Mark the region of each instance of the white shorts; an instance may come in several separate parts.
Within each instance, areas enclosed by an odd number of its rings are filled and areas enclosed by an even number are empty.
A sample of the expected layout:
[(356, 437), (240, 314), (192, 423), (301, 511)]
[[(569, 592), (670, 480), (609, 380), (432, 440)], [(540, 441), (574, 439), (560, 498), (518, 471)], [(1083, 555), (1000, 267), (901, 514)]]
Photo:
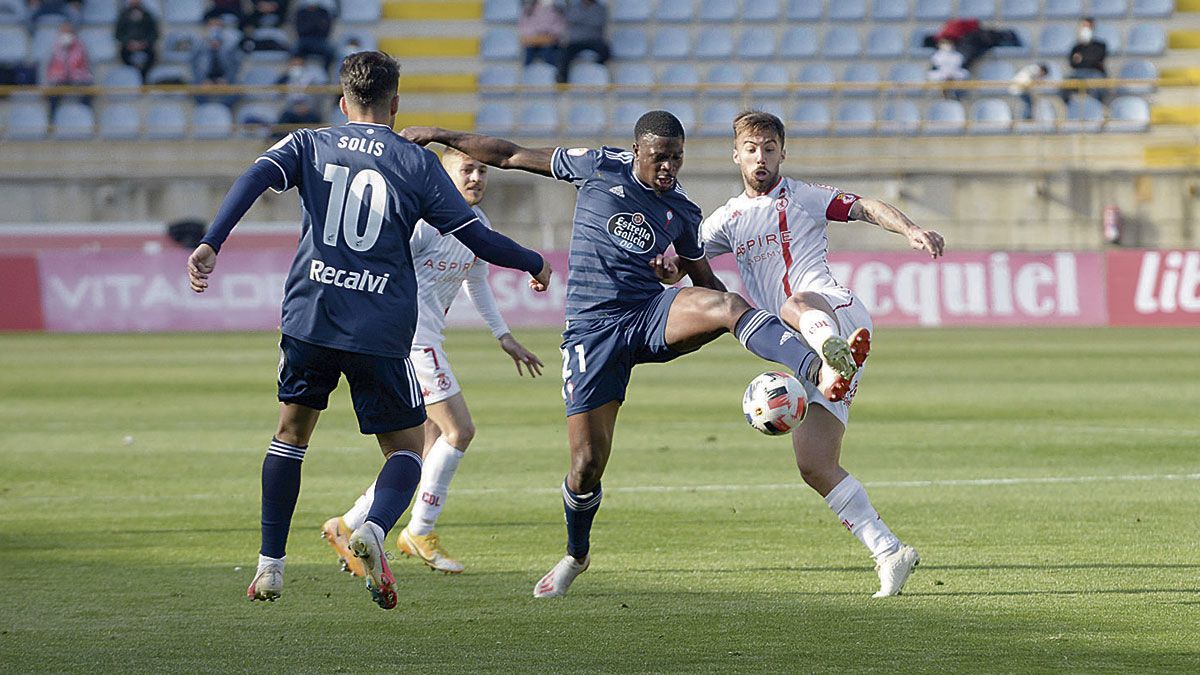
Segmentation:
[[(862, 327), (872, 331), (873, 325), (869, 313), (861, 301), (847, 288), (831, 288), (811, 291), (825, 298), (834, 310), (834, 316), (838, 325), (838, 333), (842, 338), (847, 338), (856, 330)], [(820, 405), (830, 411), (845, 426), (847, 425), (851, 406), (866, 365), (858, 370), (853, 378), (847, 395), (842, 401), (834, 402), (826, 400), (817, 388), (805, 380), (804, 384), (809, 405)]]
[(414, 344), (410, 353), (410, 360), (421, 388), (425, 404), (430, 405), (446, 400), (461, 392), (460, 386), (452, 371), (445, 353), (440, 345), (420, 345)]

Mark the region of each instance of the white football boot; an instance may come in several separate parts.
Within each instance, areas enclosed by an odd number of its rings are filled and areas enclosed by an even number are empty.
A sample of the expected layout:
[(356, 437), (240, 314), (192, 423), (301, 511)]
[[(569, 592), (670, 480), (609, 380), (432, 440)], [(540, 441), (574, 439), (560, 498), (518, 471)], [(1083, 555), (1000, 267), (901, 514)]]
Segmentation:
[(286, 557), (278, 559), (268, 557), (260, 554), (256, 574), (247, 590), (247, 596), (252, 601), (256, 600), (273, 601), (280, 597), (283, 585), (283, 576)]
[(396, 607), (398, 600), (395, 588), (396, 582), (387, 564), (384, 546), (385, 538), (381, 528), (373, 522), (368, 522), (354, 531), (349, 540), (349, 547), (352, 553), (363, 562), (366, 575), (366, 586), (374, 602), (384, 609), (392, 609)]
[(535, 586), (533, 593), (535, 598), (563, 597), (577, 576), (588, 569), (590, 562), (590, 554), (581, 562), (571, 555), (567, 555), (554, 566)]
[(826, 339), (818, 352), (821, 357), (818, 368), (815, 362), (813, 368), (816, 372), (810, 374), (808, 378), (818, 389), (826, 399), (832, 402), (841, 401), (849, 393), (854, 376), (863, 365), (869, 355), (871, 344), (871, 333), (865, 328), (859, 328), (846, 340), (835, 335)]
[(877, 561), (876, 570), (880, 580), (880, 590), (871, 597), (877, 598), (888, 597), (901, 594), (904, 585), (920, 561), (920, 557), (915, 549), (907, 545), (902, 545), (897, 551), (881, 556)]

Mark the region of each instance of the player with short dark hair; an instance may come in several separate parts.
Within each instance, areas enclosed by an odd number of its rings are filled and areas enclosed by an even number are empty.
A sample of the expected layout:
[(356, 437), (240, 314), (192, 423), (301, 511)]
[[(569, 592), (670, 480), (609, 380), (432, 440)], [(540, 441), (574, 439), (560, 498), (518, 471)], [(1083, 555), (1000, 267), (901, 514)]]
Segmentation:
[[(754, 309), (740, 296), (728, 292), (709, 267), (697, 238), (701, 212), (676, 181), (684, 158), (685, 129), (669, 111), (650, 111), (636, 122), (632, 152), (614, 148), (525, 148), (502, 139), (429, 127), (409, 127), (400, 133), (419, 144), (442, 143), (498, 167), (519, 169), (569, 182), (578, 188), (570, 251), (566, 306), (567, 322), (562, 341), (564, 389), (572, 464), (562, 486), (568, 538), (567, 555), (534, 586), (535, 597), (560, 597), (589, 563), (590, 529), (601, 499), (601, 478), (610, 454), (613, 431), (633, 366), (642, 363), (671, 361), (731, 331), (755, 355), (785, 365), (803, 377), (815, 378), (824, 362), (771, 313)], [(680, 257), (679, 267), (691, 278), (694, 287), (664, 289), (658, 278), (665, 252), (672, 246)], [(837, 365), (848, 379), (854, 373), (848, 346)], [(820, 384), (829, 389), (837, 377)]]
[[(748, 296), (758, 306), (776, 311), (814, 350), (823, 351), (827, 345), (849, 343), (857, 370), (851, 379), (830, 396), (806, 383), (809, 405), (804, 421), (792, 434), (796, 462), (804, 481), (822, 496), (839, 521), (863, 543), (876, 562), (881, 587), (874, 597), (898, 595), (919, 560), (917, 552), (893, 534), (871, 503), (862, 484), (839, 464), (842, 442), (850, 410), (870, 350), (872, 319), (860, 300), (832, 277), (827, 260), (827, 230), (829, 223), (862, 220), (906, 237), (911, 247), (937, 258), (944, 252), (944, 241), (939, 233), (920, 228), (893, 206), (823, 185), (808, 183), (781, 176), (785, 136), (783, 121), (767, 112), (745, 111), (734, 119), (734, 162), (739, 166), (745, 190), (709, 215), (701, 226), (700, 237), (709, 258), (733, 253)], [(679, 265), (669, 260), (665, 266), (671, 272)]]
[(384, 537), (408, 506), (421, 477), (425, 413), (419, 385), (408, 357), (417, 322), (418, 300), (410, 243), (415, 225), (422, 219), (444, 236), (452, 234), (484, 261), (529, 272), (533, 290), (545, 290), (552, 272), (540, 255), (483, 226), (441, 166), (437, 156), (391, 131), (398, 105), (399, 64), (382, 52), (358, 52), (347, 57), (341, 69), (341, 108), (350, 122), (342, 126), (294, 131), (264, 153), (234, 184), (219, 209), (211, 228), (187, 262), (192, 289), (200, 294), (207, 288), (221, 245), (255, 200), (268, 188), (281, 192), (296, 186), (304, 210), (299, 246), (284, 288), (278, 388), (281, 415), (262, 467), (262, 543), (257, 570), (247, 594), (253, 600), (275, 600), (282, 591), (286, 541), (300, 486), (301, 463), (321, 411), (343, 373), (347, 378), (361, 433), (375, 435), (386, 459), (376, 481), (374, 500), (365, 524), (350, 536), (350, 548), (363, 562), (372, 599), (386, 610), (396, 606), (395, 583), (384, 556)]

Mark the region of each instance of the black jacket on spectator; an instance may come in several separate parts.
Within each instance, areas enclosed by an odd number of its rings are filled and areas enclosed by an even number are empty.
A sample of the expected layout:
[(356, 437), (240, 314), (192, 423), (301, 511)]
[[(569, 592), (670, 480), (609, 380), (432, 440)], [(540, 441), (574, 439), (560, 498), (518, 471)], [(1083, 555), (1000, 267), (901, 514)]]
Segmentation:
[(145, 42), (151, 44), (156, 43), (160, 34), (157, 22), (152, 14), (144, 9), (126, 7), (119, 15), (116, 23), (114, 35), (117, 42), (123, 45), (128, 42), (133, 41)]
[(317, 5), (315, 6), (304, 6), (297, 10), (294, 19), (295, 31), (300, 38), (308, 38), (327, 39), (332, 31), (333, 23), (333, 17), (324, 7)]
[(1097, 40), (1093, 40), (1087, 44), (1081, 43), (1075, 45), (1071, 52), (1069, 62), (1072, 67), (1078, 69), (1095, 70), (1106, 74), (1105, 63), (1107, 52), (1106, 43)]

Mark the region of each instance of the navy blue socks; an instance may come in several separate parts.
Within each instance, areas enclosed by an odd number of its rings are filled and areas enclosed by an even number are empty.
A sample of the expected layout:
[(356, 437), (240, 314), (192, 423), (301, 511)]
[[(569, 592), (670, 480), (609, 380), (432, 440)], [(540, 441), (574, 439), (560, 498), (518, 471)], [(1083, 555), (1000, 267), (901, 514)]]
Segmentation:
[(422, 461), (417, 453), (407, 450), (399, 450), (391, 454), (385, 462), (376, 481), (373, 503), (365, 521), (374, 523), (382, 529), (385, 536), (408, 508), (421, 479)]
[(746, 312), (737, 322), (734, 334), (746, 349), (763, 359), (781, 364), (791, 369), (800, 380), (808, 378), (808, 372), (818, 355), (776, 316), (765, 310), (752, 310)]
[(568, 538), (567, 550), (568, 554), (578, 559), (582, 559), (587, 556), (590, 546), (590, 533), (594, 517), (599, 507), (602, 496), (601, 486), (598, 482), (593, 491), (581, 494), (577, 494), (571, 491), (564, 479), (562, 490)]
[(262, 465), (261, 530), (261, 542), (260, 555), (283, 559), (292, 517), (299, 493), (302, 462), (307, 446), (290, 445), (273, 438)]

